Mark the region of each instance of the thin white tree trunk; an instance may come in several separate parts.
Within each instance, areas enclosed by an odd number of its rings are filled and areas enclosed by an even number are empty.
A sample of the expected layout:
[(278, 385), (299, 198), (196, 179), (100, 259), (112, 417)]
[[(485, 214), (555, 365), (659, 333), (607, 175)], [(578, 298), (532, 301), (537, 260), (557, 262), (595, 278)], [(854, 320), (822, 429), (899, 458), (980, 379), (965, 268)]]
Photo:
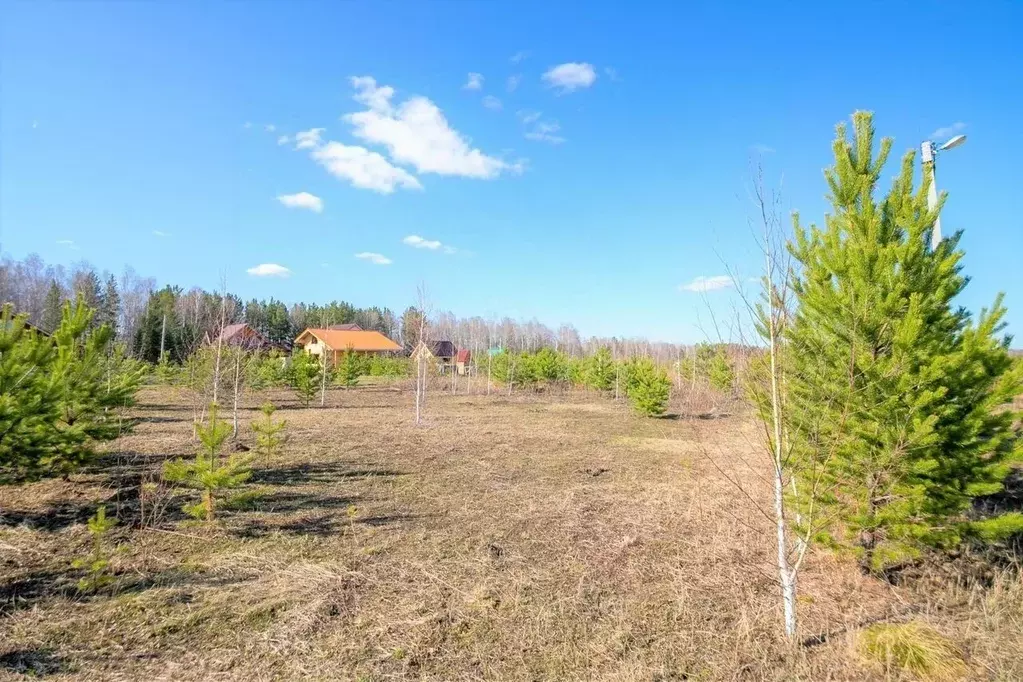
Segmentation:
[(782, 430), (782, 415), (778, 376), (777, 303), (773, 285), (774, 265), (769, 232), (765, 237), (765, 255), (768, 292), (769, 341), (772, 420), (773, 440), (774, 490), (774, 508), (777, 539), (777, 564), (783, 604), (785, 635), (791, 639), (795, 638), (797, 629), (796, 595), (797, 591), (796, 570), (789, 564), (784, 495), (785, 490)]
[(237, 440), (239, 428), (238, 415), (238, 409), (240, 389), (240, 370), (242, 351), (240, 347), (236, 354), (234, 383), (233, 406), (233, 440)]

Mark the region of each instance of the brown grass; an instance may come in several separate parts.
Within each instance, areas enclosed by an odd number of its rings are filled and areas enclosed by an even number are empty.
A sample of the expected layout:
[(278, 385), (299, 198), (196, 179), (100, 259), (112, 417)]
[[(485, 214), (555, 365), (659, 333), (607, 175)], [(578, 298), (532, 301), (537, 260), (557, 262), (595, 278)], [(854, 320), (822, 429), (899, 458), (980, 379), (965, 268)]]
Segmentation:
[[(887, 675), (856, 654), (856, 634), (869, 624), (914, 614), (952, 639), (976, 680), (1023, 678), (1023, 595), (1018, 582), (1000, 579), (992, 589), (960, 588), (920, 593), (911, 586), (893, 588), (861, 576), (855, 566), (818, 553), (808, 564), (801, 583), (802, 635), (816, 643), (792, 650), (778, 637), (780, 613), (770, 566), (771, 538), (767, 522), (727, 479), (736, 476), (757, 498), (765, 493), (748, 463), (756, 458), (754, 426), (742, 415), (711, 419), (639, 419), (611, 401), (592, 395), (430, 395), (423, 428), (412, 425), (412, 395), (393, 386), (375, 385), (328, 394), (328, 407), (300, 409), (286, 392), (272, 395), (289, 423), (290, 441), (280, 459), (259, 464), (246, 496), (213, 527), (186, 520), (179, 510), (190, 493), (149, 489), (146, 527), (140, 527), (139, 490), (167, 458), (192, 452), (188, 396), (174, 389), (154, 388), (143, 392), (138, 430), (114, 443), (104, 463), (68, 480), (0, 489), (0, 675), (28, 671), (63, 679), (624, 680), (881, 680)], [(122, 520), (115, 530), (117, 582), (108, 592), (86, 598), (75, 594), (69, 562), (88, 546), (84, 522), (101, 501)], [(247, 398), (242, 433), (260, 405), (266, 395)]]

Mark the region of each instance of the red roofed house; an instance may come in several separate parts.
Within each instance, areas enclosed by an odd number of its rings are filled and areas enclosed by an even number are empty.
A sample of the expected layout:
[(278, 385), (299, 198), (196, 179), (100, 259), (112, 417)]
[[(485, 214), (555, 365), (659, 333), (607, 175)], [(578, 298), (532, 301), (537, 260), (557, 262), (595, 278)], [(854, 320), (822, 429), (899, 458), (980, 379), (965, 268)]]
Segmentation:
[(269, 347), (272, 345), (263, 335), (246, 323), (239, 323), (225, 326), (220, 334), (220, 338), (223, 343), (227, 345), (235, 346), (250, 350)]
[(309, 328), (296, 338), (295, 343), (307, 353), (319, 356), (323, 353), (328, 353), (327, 357), (335, 367), (342, 353), (348, 350), (358, 353), (369, 354), (381, 354), (398, 352), (402, 350), (401, 346), (377, 331)]
[(457, 351), (456, 358), (456, 368), (459, 375), (464, 375), (468, 374), (470, 366), (471, 354), (468, 349), (462, 349)]

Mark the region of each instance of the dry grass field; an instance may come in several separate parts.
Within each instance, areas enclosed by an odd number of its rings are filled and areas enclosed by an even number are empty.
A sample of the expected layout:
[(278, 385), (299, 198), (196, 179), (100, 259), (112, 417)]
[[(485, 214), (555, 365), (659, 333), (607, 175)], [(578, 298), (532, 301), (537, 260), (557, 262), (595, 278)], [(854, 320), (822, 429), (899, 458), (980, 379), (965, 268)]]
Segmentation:
[[(717, 418), (644, 419), (597, 395), (529, 396), (431, 394), (421, 428), (412, 424), (412, 394), (393, 385), (330, 391), (326, 407), (299, 408), (290, 393), (271, 393), (289, 424), (289, 441), (279, 459), (259, 463), (243, 494), (210, 525), (185, 518), (180, 507), (195, 494), (156, 486), (163, 460), (194, 453), (189, 398), (177, 388), (146, 388), (134, 413), (141, 420), (134, 432), (113, 443), (98, 466), (69, 478), (0, 489), (0, 677), (45, 676), (49, 679), (196, 680), (844, 680), (899, 679), (899, 673), (862, 658), (856, 645), (858, 633), (871, 622), (926, 622), (952, 642), (966, 665), (958, 678), (1023, 680), (1023, 593), (1018, 582), (999, 576), (979, 587), (946, 576), (936, 582), (917, 577), (894, 587), (862, 576), (854, 565), (818, 551), (802, 575), (800, 604), (804, 645), (792, 651), (779, 637), (780, 610), (771, 569), (771, 525), (752, 502), (767, 500), (758, 472), (743, 464), (755, 457), (756, 425), (745, 416), (718, 411)], [(120, 521), (110, 535), (120, 547), (113, 558), (116, 582), (94, 596), (79, 596), (71, 560), (88, 552), (87, 519), (103, 502)], [(251, 442), (248, 425), (266, 394), (247, 398), (241, 434)], [(736, 491), (729, 477), (745, 484), (753, 501)]]

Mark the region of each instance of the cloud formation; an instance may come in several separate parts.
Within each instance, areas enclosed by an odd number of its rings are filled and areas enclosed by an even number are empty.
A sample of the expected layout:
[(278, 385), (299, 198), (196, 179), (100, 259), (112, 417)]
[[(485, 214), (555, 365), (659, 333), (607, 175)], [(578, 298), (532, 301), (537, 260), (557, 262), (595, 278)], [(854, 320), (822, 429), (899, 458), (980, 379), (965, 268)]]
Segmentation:
[(529, 124), (539, 120), (543, 112), (531, 110), (519, 110), (516, 114), (522, 123)]
[(414, 167), (417, 172), (487, 179), (496, 177), (503, 172), (521, 172), (523, 165), (488, 156), (479, 149), (471, 147), (468, 139), (452, 128), (439, 108), (427, 97), (413, 96), (395, 107), (391, 101), (395, 90), (388, 86), (378, 86), (372, 77), (353, 77), (351, 82), (356, 91), (354, 99), (367, 106), (367, 110), (347, 115), (342, 118), (353, 126), (353, 135), (366, 142), (385, 147), (391, 160), (395, 163)]
[(311, 157), (337, 178), (347, 180), (355, 187), (372, 190), (384, 194), (393, 193), (397, 188), (412, 189), (423, 189), (418, 179), (403, 169), (392, 165), (380, 154), (359, 146), (349, 146), (335, 141), (331, 141), (311, 152)]
[(275, 263), (265, 263), (246, 269), (249, 275), (260, 277), (279, 277), (284, 278), (288, 277), (292, 274), (291, 270), (286, 267)]
[(56, 244), (66, 247), (72, 250), (78, 250), (78, 246), (74, 240), (66, 239), (56, 240)]
[(423, 239), (423, 237), (416, 235), (409, 235), (402, 240), (405, 244), (416, 248), (434, 250), (439, 249), (442, 245), (441, 241)]
[(482, 103), (484, 107), (491, 110), (498, 111), (502, 109), (502, 102), (496, 97), (492, 95), (487, 95), (482, 99)]
[(285, 135), (282, 135), (277, 138), (277, 144), (281, 146), (289, 144), (290, 140), (289, 136)]
[(958, 121), (950, 125), (938, 128), (929, 137), (928, 139), (944, 141), (949, 138), (962, 133), (967, 126), (964, 122)]
[(170, 234), (160, 230), (153, 230), (152, 233), (155, 236), (162, 238), (166, 238), (171, 236)]
[(470, 90), (479, 90), (483, 87), (484, 77), (481, 73), (469, 72), (466, 83), (463, 87), (463, 89)]
[(522, 79), (522, 74), (515, 74), (508, 77), (506, 83), (506, 88), (509, 93), (514, 92), (518, 88), (521, 83)]
[(556, 145), (564, 142), (565, 138), (556, 134), (560, 130), (560, 126), (556, 121), (552, 122), (538, 121), (531, 131), (525, 132), (525, 138), (534, 141), (541, 141)]
[(510, 58), (510, 62), (516, 64), (521, 62), (527, 58), (531, 54), (527, 51), (519, 51)]
[(370, 252), (363, 252), (355, 254), (355, 258), (362, 260), (364, 260), (376, 265), (388, 265), (392, 264), (392, 260), (381, 254)]
[(323, 203), (322, 199), (305, 191), (288, 195), (280, 195), (276, 198), (281, 204), (289, 208), (297, 208), (309, 210), (320, 214), (323, 210)]
[(296, 133), (294, 137), (295, 145), (295, 149), (310, 149), (318, 147), (321, 142), (321, 137), (326, 128), (314, 128), (309, 130)]
[(542, 75), (542, 79), (548, 86), (556, 89), (561, 95), (592, 86), (598, 77), (592, 64), (586, 63), (569, 62), (552, 67)]
[(693, 279), (690, 283), (678, 286), (681, 291), (685, 291), (703, 293), (732, 287), (734, 284), (732, 277), (725, 275), (719, 275), (715, 276), (699, 276)]

